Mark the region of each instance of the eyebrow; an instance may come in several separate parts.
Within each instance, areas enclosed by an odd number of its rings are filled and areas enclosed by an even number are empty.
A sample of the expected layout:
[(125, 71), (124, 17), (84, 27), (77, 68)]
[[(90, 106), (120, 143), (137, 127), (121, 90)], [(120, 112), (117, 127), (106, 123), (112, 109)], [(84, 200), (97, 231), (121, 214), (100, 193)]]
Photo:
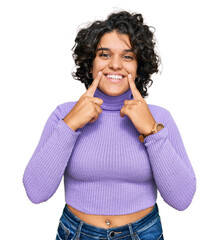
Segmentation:
[[(107, 51), (111, 51), (111, 49), (109, 48), (99, 48), (95, 51), (97, 52), (101, 50), (104, 51), (104, 50)], [(133, 49), (124, 49), (124, 52), (134, 52)]]

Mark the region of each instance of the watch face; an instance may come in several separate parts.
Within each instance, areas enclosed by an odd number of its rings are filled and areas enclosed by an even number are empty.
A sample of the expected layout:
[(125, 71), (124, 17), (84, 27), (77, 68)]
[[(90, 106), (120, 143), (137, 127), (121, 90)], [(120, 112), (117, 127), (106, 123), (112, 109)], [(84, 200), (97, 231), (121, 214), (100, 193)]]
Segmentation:
[(164, 126), (163, 124), (159, 123), (158, 123), (156, 127), (157, 131), (161, 130)]

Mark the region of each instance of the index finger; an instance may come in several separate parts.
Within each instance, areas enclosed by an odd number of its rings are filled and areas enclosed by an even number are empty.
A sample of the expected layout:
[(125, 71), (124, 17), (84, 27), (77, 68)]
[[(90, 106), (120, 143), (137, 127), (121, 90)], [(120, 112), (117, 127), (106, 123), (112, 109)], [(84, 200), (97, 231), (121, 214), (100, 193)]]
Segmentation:
[(131, 74), (128, 74), (128, 80), (129, 84), (133, 97), (133, 98), (137, 100), (137, 99), (141, 100), (142, 98), (142, 97), (139, 91), (136, 86), (133, 78)]
[(91, 97), (93, 97), (94, 94), (101, 78), (102, 77), (102, 73), (103, 72), (99, 71), (96, 77), (93, 81), (89, 88), (87, 90), (85, 94), (84, 95)]

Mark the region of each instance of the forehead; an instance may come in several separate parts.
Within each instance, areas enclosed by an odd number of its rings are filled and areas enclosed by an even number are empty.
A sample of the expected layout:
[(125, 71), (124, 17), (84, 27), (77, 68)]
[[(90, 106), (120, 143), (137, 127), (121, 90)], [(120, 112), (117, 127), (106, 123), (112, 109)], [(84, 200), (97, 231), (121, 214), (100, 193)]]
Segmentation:
[(114, 31), (113, 32), (107, 33), (104, 34), (101, 38), (97, 46), (98, 47), (105, 47), (116, 50), (117, 49), (121, 50), (125, 49), (129, 49), (131, 48), (131, 44), (129, 38), (130, 37), (126, 34), (119, 34), (118, 32)]

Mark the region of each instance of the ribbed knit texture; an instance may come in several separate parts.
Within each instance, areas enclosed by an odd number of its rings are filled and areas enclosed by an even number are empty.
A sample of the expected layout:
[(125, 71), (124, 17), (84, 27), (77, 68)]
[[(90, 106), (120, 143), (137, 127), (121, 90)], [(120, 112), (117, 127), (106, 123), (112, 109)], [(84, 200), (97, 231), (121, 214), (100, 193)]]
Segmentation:
[(88, 214), (103, 215), (120, 215), (133, 213), (154, 205), (157, 198), (157, 189), (165, 202), (177, 210), (184, 210), (190, 205), (196, 190), (196, 177), (182, 141), (179, 131), (175, 122), (169, 111), (159, 106), (147, 104), (156, 122), (162, 122), (165, 127), (158, 132), (145, 138), (144, 143), (139, 141), (139, 133), (127, 115), (120, 117), (120, 111), (126, 99), (133, 99), (131, 89), (119, 96), (108, 96), (97, 88), (94, 97), (102, 98), (104, 102), (101, 106), (103, 111), (95, 122), (86, 124), (83, 128), (74, 131), (62, 120), (74, 106), (77, 102), (67, 102), (56, 107), (49, 117), (45, 125), (39, 142), (24, 172), (23, 181), (27, 195), (33, 203), (40, 203), (49, 199), (56, 191), (64, 174), (65, 194), (65, 202), (80, 211)]

